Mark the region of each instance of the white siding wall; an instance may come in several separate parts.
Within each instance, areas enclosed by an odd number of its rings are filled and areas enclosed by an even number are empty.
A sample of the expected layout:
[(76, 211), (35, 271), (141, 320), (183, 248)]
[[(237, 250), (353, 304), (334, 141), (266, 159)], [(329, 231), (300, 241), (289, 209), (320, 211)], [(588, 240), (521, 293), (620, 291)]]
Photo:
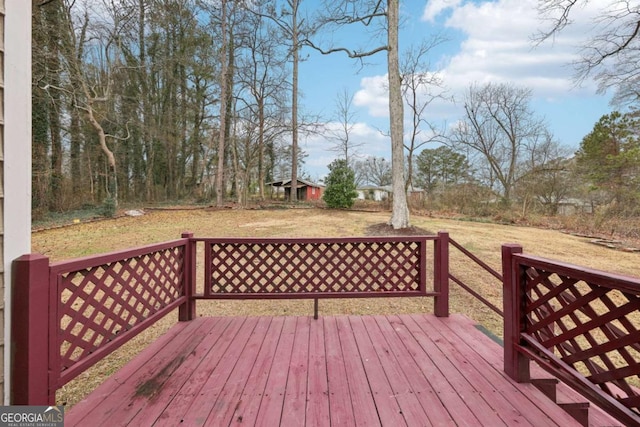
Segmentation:
[(3, 361), (0, 365), (2, 371), (3, 393), (2, 399), (5, 405), (9, 403), (8, 385), (10, 380), (9, 375), (10, 299), (11, 261), (21, 255), (31, 251), (31, 64), (31, 0), (0, 0), (1, 16), (3, 24), (0, 30), (1, 64), (4, 78), (0, 90), (0, 122), (2, 126), (0, 141), (0, 160), (2, 167), (0, 174), (0, 194), (2, 195), (1, 222), (0, 268), (3, 268), (0, 280), (4, 296), (0, 321), (4, 320), (4, 326), (0, 329)]
[(4, 0), (0, 0), (0, 100), (0, 293), (3, 297), (0, 301), (0, 398), (0, 402), (4, 402), (5, 367), (4, 363), (5, 357), (5, 333), (4, 329), (5, 303), (4, 297), (5, 287), (4, 254), (4, 170), (4, 64), (4, 29), (5, 15)]

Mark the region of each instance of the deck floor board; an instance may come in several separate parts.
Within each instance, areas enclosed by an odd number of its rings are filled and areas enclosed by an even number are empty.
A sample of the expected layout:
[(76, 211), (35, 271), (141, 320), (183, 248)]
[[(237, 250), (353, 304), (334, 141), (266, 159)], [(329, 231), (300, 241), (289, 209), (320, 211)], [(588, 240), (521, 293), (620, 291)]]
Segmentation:
[(429, 382), (428, 377), (414, 358), (415, 353), (415, 343), (411, 344), (400, 338), (400, 326), (394, 318), (388, 318), (384, 316), (376, 316), (375, 319), (381, 336), (386, 340), (389, 351), (394, 357), (397, 365), (402, 372), (404, 384), (403, 393), (411, 394), (417, 401), (423, 415), (420, 422), (415, 422), (421, 418), (407, 414), (409, 425), (424, 424), (427, 419), (429, 424), (436, 425), (445, 423), (453, 426), (455, 422), (442, 402), (438, 393)]
[(331, 384), (328, 390), (330, 413), (330, 425), (336, 425), (352, 426), (356, 425), (356, 415), (352, 402), (352, 398), (345, 402), (344, 397), (350, 395), (349, 382), (347, 378), (347, 369), (343, 355), (340, 340), (338, 334), (337, 323), (334, 317), (322, 318), (324, 331), (327, 377), (328, 384)]
[(270, 329), (266, 336), (255, 363), (251, 371), (249, 379), (243, 391), (242, 396), (233, 410), (234, 410), (230, 425), (252, 425), (255, 421), (265, 389), (272, 363), (275, 357), (278, 344), (284, 325), (284, 317), (274, 317), (270, 325)]
[[(267, 329), (265, 324), (270, 318), (250, 318), (239, 332), (236, 338), (232, 343), (238, 345), (231, 345), (228, 350), (223, 356), (211, 376), (207, 378), (198, 395), (193, 398), (188, 409), (181, 418), (183, 425), (192, 426), (206, 425), (207, 419), (214, 409), (221, 410), (224, 405), (232, 405), (233, 403), (224, 401), (223, 390), (228, 383), (236, 379), (233, 374), (241, 375), (240, 370), (254, 362), (257, 349), (261, 344)], [(239, 369), (235, 368), (240, 365)]]
[(309, 372), (308, 376), (306, 414), (306, 425), (310, 427), (321, 427), (325, 425), (330, 418), (330, 401), (328, 391), (328, 382), (327, 359), (324, 334), (324, 319), (311, 328), (309, 340), (308, 365)]
[(76, 425), (145, 426), (205, 425), (210, 426), (413, 426), (544, 425), (569, 427), (579, 425), (531, 384), (515, 384), (500, 369), (501, 347), (486, 337), (465, 317), (456, 314), (446, 318), (418, 314), (393, 316), (329, 316), (314, 320), (309, 317), (227, 317), (201, 318), (178, 324), (82, 401), (67, 411), (66, 426)]
[(260, 426), (267, 427), (279, 425), (282, 415), (282, 411), (287, 381), (292, 354), (297, 324), (297, 319), (292, 317), (285, 320), (285, 326), (281, 334), (276, 352), (265, 388), (255, 420), (255, 425)]
[(309, 347), (310, 319), (301, 317), (297, 320), (296, 329), (287, 379), (286, 389), (284, 396), (282, 415), (280, 424), (286, 426), (305, 425), (308, 375), (309, 371), (308, 361), (309, 353)]
[(211, 345), (210, 349), (204, 356), (199, 366), (195, 370), (191, 372), (188, 380), (180, 391), (171, 399), (167, 399), (165, 409), (156, 423), (156, 425), (168, 426), (177, 425), (182, 422), (182, 416), (189, 408), (205, 382), (216, 370), (220, 362), (238, 334), (240, 330), (246, 323), (243, 318), (243, 321), (239, 321), (231, 322), (221, 329), (220, 335), (216, 340), (213, 336), (209, 341)]

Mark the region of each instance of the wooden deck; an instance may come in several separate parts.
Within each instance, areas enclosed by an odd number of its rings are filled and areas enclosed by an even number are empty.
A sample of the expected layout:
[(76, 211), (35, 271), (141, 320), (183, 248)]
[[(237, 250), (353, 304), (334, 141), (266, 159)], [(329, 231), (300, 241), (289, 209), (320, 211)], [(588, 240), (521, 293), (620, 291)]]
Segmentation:
[(400, 315), (396, 316), (348, 316), (312, 318), (308, 317), (224, 317), (202, 318), (176, 325), (90, 395), (67, 412), (65, 425), (146, 426), (230, 426), (430, 426), (572, 426), (580, 424), (531, 384), (518, 384), (509, 379), (501, 368), (502, 348), (477, 329), (469, 319), (459, 314), (440, 319), (432, 315)]

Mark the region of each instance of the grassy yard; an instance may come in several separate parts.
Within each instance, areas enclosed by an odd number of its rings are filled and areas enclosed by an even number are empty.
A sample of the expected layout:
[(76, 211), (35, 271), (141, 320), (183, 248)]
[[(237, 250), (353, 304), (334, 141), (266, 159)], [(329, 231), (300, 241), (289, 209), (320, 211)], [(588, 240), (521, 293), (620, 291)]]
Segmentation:
[[(314, 209), (244, 210), (199, 210), (152, 211), (141, 217), (126, 217), (104, 221), (78, 224), (68, 227), (37, 232), (32, 235), (32, 249), (55, 260), (66, 259), (175, 239), (184, 231), (192, 231), (196, 237), (340, 237), (365, 235), (369, 226), (385, 222), (389, 219), (389, 213), (338, 211)], [(520, 243), (524, 248), (524, 252), (599, 269), (636, 276), (640, 275), (640, 254), (617, 251), (591, 244), (588, 239), (550, 230), (413, 216), (411, 224), (431, 232), (448, 231), (451, 237), (495, 269), (501, 272), (500, 247), (502, 243)], [(170, 315), (69, 384), (58, 393), (60, 403), (74, 404), (141, 349), (176, 322), (177, 315)], [(431, 298), (378, 298), (345, 300), (329, 299), (320, 302), (320, 315), (432, 312)], [(199, 302), (197, 315), (311, 315), (312, 301), (277, 301)], [(500, 282), (488, 274), (479, 273), (477, 267), (451, 247), (451, 269), (454, 274), (500, 307), (502, 295)], [(451, 311), (463, 313), (479, 322), (497, 335), (502, 334), (502, 320), (482, 304), (452, 282), (451, 287)]]

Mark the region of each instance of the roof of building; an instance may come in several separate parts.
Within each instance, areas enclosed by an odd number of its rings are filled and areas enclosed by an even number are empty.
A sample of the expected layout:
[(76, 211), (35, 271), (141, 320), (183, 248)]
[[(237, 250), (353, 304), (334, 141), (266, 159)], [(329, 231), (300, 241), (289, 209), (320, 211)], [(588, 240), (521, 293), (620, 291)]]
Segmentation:
[[(284, 180), (279, 180), (267, 183), (267, 185), (271, 185), (275, 187), (291, 187), (291, 179), (288, 179)], [(316, 183), (303, 179), (298, 178), (297, 181), (298, 186), (305, 186), (316, 187), (321, 188), (319, 187), (324, 187), (324, 185)]]

